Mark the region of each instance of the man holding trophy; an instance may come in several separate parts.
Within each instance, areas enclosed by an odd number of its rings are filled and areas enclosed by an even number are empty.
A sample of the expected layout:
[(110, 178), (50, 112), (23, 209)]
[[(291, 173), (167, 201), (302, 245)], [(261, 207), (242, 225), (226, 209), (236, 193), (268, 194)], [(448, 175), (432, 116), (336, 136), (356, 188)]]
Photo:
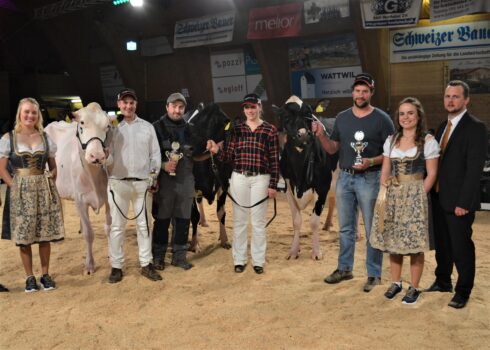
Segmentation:
[(369, 242), (370, 232), (374, 209), (380, 185), (380, 173), (382, 161), (383, 144), (387, 137), (394, 133), (394, 124), (386, 113), (370, 104), (370, 100), (374, 93), (374, 79), (367, 73), (356, 75), (352, 88), (353, 107), (339, 113), (336, 119), (333, 131), (329, 138), (325, 134), (323, 128), (319, 122), (314, 122), (312, 128), (327, 152), (333, 154), (339, 151), (339, 165), (341, 170), (337, 181), (336, 192), (336, 198), (338, 210), (340, 245), (337, 269), (323, 280), (327, 283), (331, 284), (354, 278), (352, 274), (356, 236), (358, 205), (361, 210), (366, 231), (366, 265), (368, 277), (363, 289), (367, 293), (381, 282), (382, 252), (372, 248)]
[(192, 151), (190, 141), (190, 135), (187, 124), (183, 118), (186, 106), (186, 98), (180, 93), (173, 93), (167, 98), (166, 109), (167, 113), (153, 124), (157, 134), (162, 156), (162, 168), (158, 180), (158, 192), (155, 198), (153, 214), (155, 218), (152, 249), (154, 258), (154, 265), (157, 270), (163, 270), (165, 266), (164, 261), (169, 239), (169, 226), (172, 219), (175, 233), (172, 260), (171, 264), (187, 270), (194, 266), (186, 260), (188, 233), (192, 206), (194, 198), (194, 183)]

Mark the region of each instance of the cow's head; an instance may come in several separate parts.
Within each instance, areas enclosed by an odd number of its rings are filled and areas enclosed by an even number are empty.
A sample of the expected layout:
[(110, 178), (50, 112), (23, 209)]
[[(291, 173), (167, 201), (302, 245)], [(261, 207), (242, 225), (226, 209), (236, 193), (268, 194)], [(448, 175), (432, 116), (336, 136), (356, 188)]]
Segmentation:
[(278, 115), (280, 122), (280, 129), (286, 133), (288, 142), (293, 144), (294, 147), (301, 149), (303, 148), (313, 140), (313, 135), (311, 131), (312, 117), (312, 111), (309, 105), (304, 104), (302, 100), (296, 96), (292, 95), (286, 102), (285, 105), (281, 107), (273, 106), (274, 112)]
[(110, 120), (106, 113), (101, 108), (99, 104), (94, 102), (89, 104), (85, 107), (73, 113), (74, 117), (77, 122), (77, 137), (84, 152), (86, 161), (91, 164), (104, 164), (106, 160), (104, 149), (106, 147), (106, 143), (110, 126)]
[(217, 104), (212, 103), (204, 107), (201, 103), (199, 108), (195, 110), (188, 119), (191, 135), (194, 154), (197, 155), (205, 153), (207, 140), (213, 140), (216, 142), (224, 141), (228, 124), (229, 126), (230, 119), (221, 109)]

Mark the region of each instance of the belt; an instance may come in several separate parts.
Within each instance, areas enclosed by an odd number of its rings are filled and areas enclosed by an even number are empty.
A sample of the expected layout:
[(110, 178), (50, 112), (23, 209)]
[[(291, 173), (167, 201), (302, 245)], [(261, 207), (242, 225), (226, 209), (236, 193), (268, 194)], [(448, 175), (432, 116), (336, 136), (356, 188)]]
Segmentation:
[(233, 171), (239, 174), (243, 175), (247, 177), (255, 176), (260, 175), (265, 175), (265, 173), (256, 172), (246, 171), (237, 171), (235, 170)]
[(145, 181), (145, 179), (143, 179), (132, 177), (126, 177), (119, 180), (128, 181)]
[(347, 173), (351, 175), (367, 173), (368, 172), (378, 171), (381, 169), (378, 167), (374, 168), (370, 168), (363, 170), (358, 170), (350, 168), (341, 168), (340, 170)]
[(15, 170), (15, 174), (21, 176), (42, 175), (44, 174), (44, 170), (37, 168), (18, 168), (16, 169)]

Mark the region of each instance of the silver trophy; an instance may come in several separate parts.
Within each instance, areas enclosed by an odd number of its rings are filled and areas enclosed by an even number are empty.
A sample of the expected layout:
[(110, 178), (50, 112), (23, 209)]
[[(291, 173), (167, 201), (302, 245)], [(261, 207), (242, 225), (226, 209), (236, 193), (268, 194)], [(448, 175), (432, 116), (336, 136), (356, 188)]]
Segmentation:
[[(165, 153), (168, 159), (173, 161), (177, 163), (183, 157), (183, 153), (177, 151), (180, 149), (180, 144), (177, 142), (172, 142), (171, 146), (172, 150), (173, 151), (166, 151)], [(176, 176), (176, 173), (174, 172), (170, 172), (169, 175), (172, 176)]]
[(354, 166), (361, 165), (363, 164), (361, 153), (367, 146), (369, 142), (361, 142), (364, 138), (364, 132), (360, 131), (356, 131), (354, 135), (356, 142), (351, 142), (351, 146), (355, 151), (357, 155), (355, 159)]

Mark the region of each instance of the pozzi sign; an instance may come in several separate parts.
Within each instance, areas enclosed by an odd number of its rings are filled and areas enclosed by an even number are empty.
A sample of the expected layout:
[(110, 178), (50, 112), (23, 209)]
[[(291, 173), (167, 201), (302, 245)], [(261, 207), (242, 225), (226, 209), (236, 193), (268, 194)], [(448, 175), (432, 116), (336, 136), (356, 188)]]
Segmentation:
[(475, 22), (463, 23), (450, 25), (423, 27), (400, 30), (390, 30), (390, 62), (395, 63), (423, 61), (445, 60), (460, 59), (469, 59), (485, 57), (490, 57), (490, 21)]
[(301, 28), (301, 24), (302, 18), (301, 13), (303, 5), (302, 3), (293, 3), (288, 5), (259, 8), (255, 8), (250, 11), (247, 38), (250, 39), (261, 39), (281, 37), (294, 37), (299, 35)]

